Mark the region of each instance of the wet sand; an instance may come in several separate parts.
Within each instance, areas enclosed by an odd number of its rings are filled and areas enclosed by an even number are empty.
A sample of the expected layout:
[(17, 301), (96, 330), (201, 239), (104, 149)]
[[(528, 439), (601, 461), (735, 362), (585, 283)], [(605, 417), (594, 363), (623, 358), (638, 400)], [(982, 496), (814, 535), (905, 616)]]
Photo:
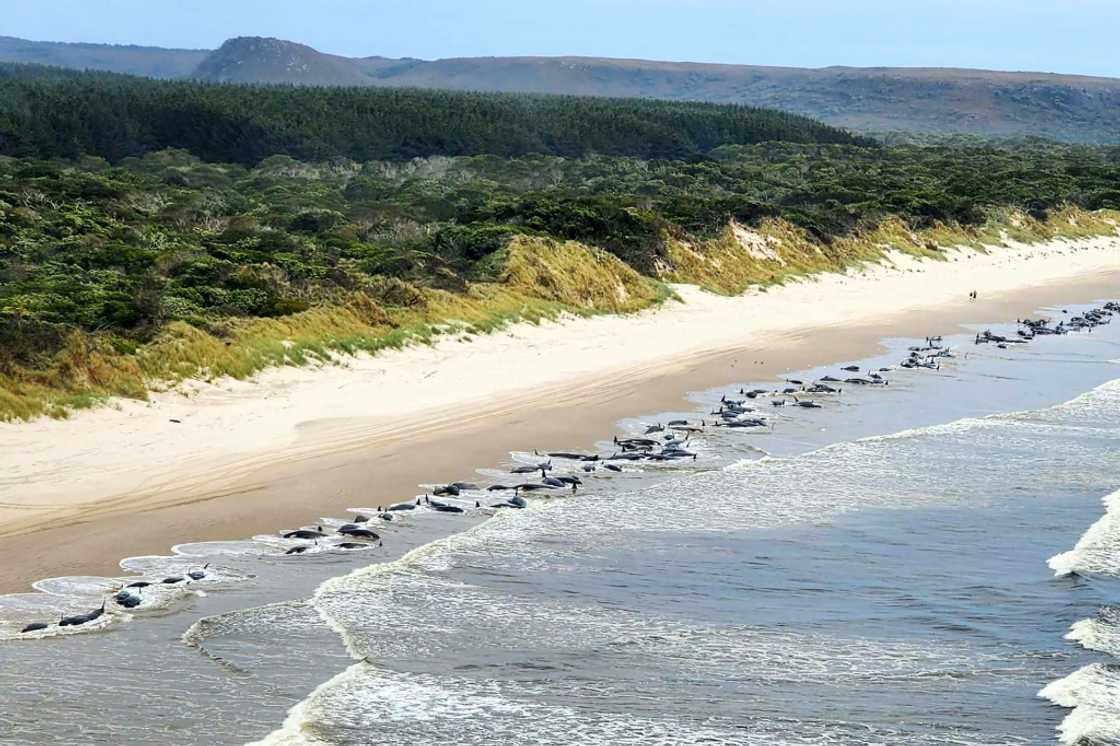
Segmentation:
[(119, 559), (128, 556), (166, 553), (173, 544), (191, 541), (238, 539), (315, 521), (319, 515), (341, 515), (348, 507), (375, 507), (416, 495), (418, 484), (473, 478), (476, 468), (501, 465), (512, 450), (549, 449), (585, 449), (612, 435), (620, 418), (662, 411), (693, 410), (685, 395), (690, 391), (773, 378), (791, 370), (868, 356), (881, 348), (880, 341), (887, 337), (950, 334), (963, 324), (1011, 321), (1050, 304), (1085, 302), (1120, 295), (1120, 269), (999, 293), (981, 293), (979, 300), (881, 315), (867, 324), (819, 325), (769, 340), (765, 351), (746, 344), (575, 380), (501, 400), (467, 402), (454, 411), (428, 414), (387, 424), (370, 418), (320, 420), (303, 424), (295, 446), (185, 477), (181, 483), (127, 493), (89, 505), (61, 525), (6, 522), (0, 525), (8, 561), (0, 567), (0, 593), (23, 591), (36, 579), (61, 575), (117, 574)]

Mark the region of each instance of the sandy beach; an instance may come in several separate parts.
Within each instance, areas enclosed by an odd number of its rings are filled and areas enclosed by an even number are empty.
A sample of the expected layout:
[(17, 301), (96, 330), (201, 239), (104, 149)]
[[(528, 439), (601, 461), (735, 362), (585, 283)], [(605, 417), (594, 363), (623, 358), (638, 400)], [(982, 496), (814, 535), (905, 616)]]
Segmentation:
[(0, 425), (0, 529), (11, 559), (0, 570), (0, 593), (21, 590), (37, 578), (65, 574), (111, 574), (123, 556), (164, 552), (178, 542), (238, 538), (300, 524), (355, 506), (375, 506), (415, 494), (417, 484), (469, 478), (476, 468), (501, 463), (510, 450), (587, 447), (610, 434), (619, 418), (678, 408), (689, 390), (770, 377), (788, 370), (867, 355), (887, 336), (950, 333), (962, 323), (1012, 320), (1046, 304), (1114, 297), (1120, 275), (1120, 237), (993, 248), (989, 253), (955, 250), (944, 263), (895, 256), (890, 263), (727, 298), (680, 286), (680, 302), (631, 316), (604, 316), (514, 327), (486, 337), (448, 337), (433, 346), (339, 361), (337, 365), (269, 370), (252, 381), (193, 382), (144, 402), (122, 401), (63, 420)]

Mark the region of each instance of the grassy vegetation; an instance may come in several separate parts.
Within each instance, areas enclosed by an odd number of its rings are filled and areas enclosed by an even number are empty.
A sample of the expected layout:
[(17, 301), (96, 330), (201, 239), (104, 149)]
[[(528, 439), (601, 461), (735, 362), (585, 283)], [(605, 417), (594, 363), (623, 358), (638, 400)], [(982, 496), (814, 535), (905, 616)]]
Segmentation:
[(1034, 243), (1056, 239), (1083, 239), (1117, 234), (1120, 223), (1120, 210), (1101, 210), (1090, 212), (1067, 205), (1051, 212), (1041, 221), (1019, 210), (993, 209), (985, 222), (975, 226), (939, 223), (916, 229), (897, 218), (891, 218), (823, 244), (802, 228), (780, 219), (765, 219), (752, 229), (733, 222), (715, 238), (693, 242), (675, 241), (671, 248), (671, 260), (660, 276), (665, 281), (697, 284), (716, 294), (737, 295), (752, 287), (764, 287), (821, 272), (841, 272), (864, 264), (882, 262), (892, 251), (922, 259), (944, 261), (947, 248), (967, 248), (983, 251), (1012, 242)]
[[(167, 388), (187, 379), (212, 380), (226, 376), (243, 379), (269, 367), (331, 363), (340, 355), (371, 354), (415, 344), (430, 344), (440, 335), (491, 333), (521, 320), (536, 323), (565, 314), (584, 315), (633, 311), (661, 302), (671, 295), (664, 284), (638, 275), (604, 252), (574, 243), (555, 248), (547, 266), (529, 264), (542, 248), (537, 238), (520, 246), (516, 241), (506, 252), (501, 268), (504, 283), (477, 283), (458, 293), (403, 284), (399, 289), (414, 299), (408, 306), (382, 306), (363, 293), (337, 305), (324, 305), (279, 318), (233, 318), (219, 329), (205, 329), (179, 320), (168, 323), (150, 342), (123, 350), (111, 335), (69, 332), (62, 346), (41, 366), (8, 365), (0, 375), (0, 420), (31, 419), (38, 416), (65, 417), (71, 410), (91, 407), (111, 396), (145, 399), (149, 390)], [(587, 284), (575, 285), (564, 270), (578, 262)], [(15, 326), (32, 323), (17, 319), (8, 321)], [(557, 262), (556, 253), (567, 257)]]
[(566, 308), (621, 313), (636, 311), (662, 301), (669, 296), (665, 286), (641, 275), (609, 253), (572, 241), (561, 242), (547, 237), (517, 236), (502, 250), (493, 256), (500, 269), (498, 278), (506, 286), (527, 295), (558, 303)]

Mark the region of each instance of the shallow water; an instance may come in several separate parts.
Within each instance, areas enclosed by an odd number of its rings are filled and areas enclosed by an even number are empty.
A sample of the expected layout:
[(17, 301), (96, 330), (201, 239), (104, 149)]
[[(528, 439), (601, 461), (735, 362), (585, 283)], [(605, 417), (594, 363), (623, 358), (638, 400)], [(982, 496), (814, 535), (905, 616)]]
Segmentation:
[[(100, 631), (0, 642), (0, 742), (16, 744), (55, 743), (44, 722), (65, 723), (75, 739), (87, 743), (278, 744), (484, 743), (523, 744), (1019, 744), (1120, 742), (1120, 673), (1109, 668), (1120, 644), (1116, 575), (1120, 573), (1120, 515), (1110, 512), (1120, 480), (1120, 323), (1084, 334), (1045, 338), (1006, 350), (946, 339), (960, 351), (938, 371), (891, 371), (891, 386), (849, 387), (818, 409), (772, 408), (773, 428), (756, 431), (708, 430), (690, 444), (698, 460), (629, 467), (623, 474), (596, 473), (577, 497), (532, 498), (530, 509), (482, 516), (413, 515), (385, 530), (385, 547), (364, 556), (333, 551), (288, 558), (276, 539), (178, 547), (192, 557), (137, 558), (124, 565), (154, 577), (210, 560), (215, 573), (136, 614), (113, 613)], [(0, 617), (13, 626), (47, 610), (87, 608), (109, 587), (102, 578), (40, 582), (42, 593), (0, 598)], [(642, 432), (642, 423), (709, 411), (730, 388), (695, 394), (697, 410), (622, 423), (624, 430)], [(890, 353), (860, 365), (893, 365), (913, 340), (890, 340)], [(795, 375), (803, 380), (838, 370), (836, 366)]]

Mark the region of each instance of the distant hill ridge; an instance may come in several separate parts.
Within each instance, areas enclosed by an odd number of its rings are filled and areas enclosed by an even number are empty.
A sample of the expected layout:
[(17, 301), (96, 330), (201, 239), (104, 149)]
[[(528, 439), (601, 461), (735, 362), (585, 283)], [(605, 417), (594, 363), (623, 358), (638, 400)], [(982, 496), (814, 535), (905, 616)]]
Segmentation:
[(351, 59), (322, 53), (304, 45), (272, 38), (240, 37), (229, 40), (203, 60), (192, 72), (192, 77), (209, 82), (254, 83), (274, 83), (327, 86), (370, 86), (370, 78)]
[(143, 46), (31, 41), (0, 35), (0, 62), (50, 65), (75, 69), (101, 70), (157, 78), (187, 78), (211, 54), (212, 50), (185, 50)]
[(995, 137), (1038, 136), (1073, 142), (1120, 142), (1120, 79), (1032, 72), (1011, 72), (945, 68), (867, 68), (833, 67), (816, 69), (576, 57), (497, 57), (426, 60), (376, 57), (350, 58), (326, 54), (294, 42), (256, 37), (235, 37), (210, 54), (187, 50), (32, 42), (0, 37), (0, 61), (30, 62), (125, 72), (156, 77), (191, 77), (215, 82), (342, 86), (410, 87), (439, 89), (546, 93), (736, 103), (787, 110), (861, 132), (961, 133)]

